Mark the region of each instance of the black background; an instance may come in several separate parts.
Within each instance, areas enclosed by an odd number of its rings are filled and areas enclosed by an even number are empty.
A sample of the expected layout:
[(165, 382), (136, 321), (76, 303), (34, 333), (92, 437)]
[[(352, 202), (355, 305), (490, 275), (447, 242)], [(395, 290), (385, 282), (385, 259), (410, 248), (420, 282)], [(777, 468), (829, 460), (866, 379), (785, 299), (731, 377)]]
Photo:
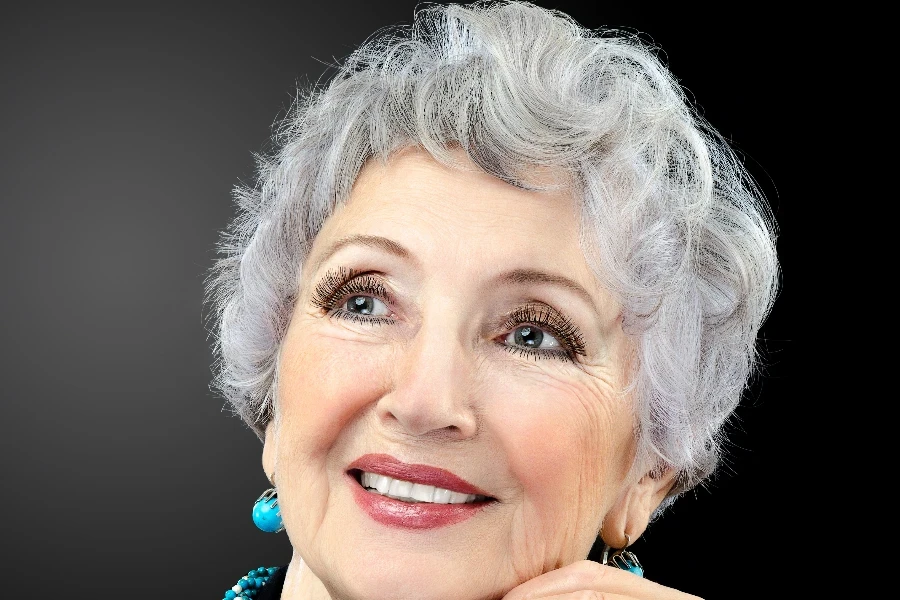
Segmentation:
[[(179, 5), (136, 3), (34, 3), (5, 14), (0, 25), (0, 198), (0, 243), (4, 273), (0, 303), (2, 391), (2, 531), (3, 591), (16, 597), (29, 582), (42, 590), (36, 597), (216, 598), (250, 567), (286, 564), (291, 555), (286, 536), (259, 533), (250, 522), (250, 505), (266, 486), (257, 439), (209, 390), (211, 356), (202, 317), (202, 286), (218, 234), (232, 216), (231, 187), (253, 176), (252, 152), (265, 147), (273, 121), (289, 106), (295, 85), (313, 81), (381, 26), (411, 22), (414, 1), (328, 3)], [(586, 27), (611, 26), (636, 30), (663, 49), (663, 57), (709, 121), (735, 145), (772, 204), (781, 230), (779, 246), (784, 276), (783, 289), (763, 333), (764, 368), (734, 420), (729, 457), (713, 482), (680, 500), (634, 547), (651, 579), (710, 598), (764, 596), (774, 582), (760, 555), (791, 526), (789, 519), (806, 499), (785, 474), (788, 433), (796, 424), (798, 313), (801, 294), (799, 214), (807, 199), (796, 160), (806, 97), (815, 92), (803, 77), (807, 52), (802, 26), (766, 12), (691, 14), (615, 6), (586, 10), (574, 2), (538, 2), (568, 12)]]

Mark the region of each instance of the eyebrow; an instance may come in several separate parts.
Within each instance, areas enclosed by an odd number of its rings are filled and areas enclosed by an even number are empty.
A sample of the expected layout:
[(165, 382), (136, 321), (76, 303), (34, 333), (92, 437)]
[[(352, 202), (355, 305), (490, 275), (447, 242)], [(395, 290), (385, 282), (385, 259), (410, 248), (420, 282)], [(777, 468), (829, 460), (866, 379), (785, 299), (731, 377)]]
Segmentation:
[(398, 243), (388, 238), (380, 236), (356, 234), (340, 239), (327, 248), (322, 255), (316, 262), (313, 269), (315, 271), (332, 256), (342, 248), (352, 245), (359, 245), (379, 249), (403, 259), (417, 262), (409, 251), (404, 247)]
[(517, 269), (504, 273), (498, 277), (498, 281), (506, 283), (519, 284), (550, 284), (565, 288), (572, 291), (584, 299), (590, 306), (594, 307), (594, 301), (590, 294), (580, 285), (574, 281), (562, 276), (531, 269)]
[[(418, 262), (409, 250), (400, 244), (386, 237), (371, 235), (356, 234), (341, 239), (329, 246), (315, 263), (314, 272), (332, 256), (343, 248), (352, 245), (359, 245), (379, 249), (395, 256), (418, 264)], [(590, 305), (594, 307), (594, 301), (590, 294), (580, 285), (574, 281), (561, 275), (552, 274), (537, 270), (523, 268), (509, 271), (501, 274), (495, 280), (500, 283), (517, 284), (547, 284), (559, 286), (574, 292)]]

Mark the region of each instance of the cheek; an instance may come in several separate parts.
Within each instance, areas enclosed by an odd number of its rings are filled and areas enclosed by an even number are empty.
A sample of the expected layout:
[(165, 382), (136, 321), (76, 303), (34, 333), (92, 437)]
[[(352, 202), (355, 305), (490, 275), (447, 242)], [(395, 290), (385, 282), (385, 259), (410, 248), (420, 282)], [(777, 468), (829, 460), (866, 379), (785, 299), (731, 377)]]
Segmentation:
[(524, 518), (530, 521), (538, 520), (544, 524), (549, 535), (577, 535), (579, 529), (590, 530), (596, 525), (617, 495), (630, 465), (632, 434), (630, 413), (624, 399), (604, 394), (601, 390), (543, 376), (521, 378), (509, 383), (503, 393), (496, 393), (494, 421), (512, 472), (524, 496)]
[(301, 328), (294, 337), (304, 339), (304, 344), (293, 343), (294, 339), (288, 339), (281, 359), (279, 378), (279, 411), (283, 422), (289, 426), (283, 427), (293, 438), (290, 442), (295, 450), (310, 458), (322, 458), (333, 445), (350, 421), (382, 393), (387, 384), (385, 367), (389, 362), (389, 356), (385, 348), (366, 343), (351, 343), (334, 337), (304, 332)]
[[(274, 467), (283, 511), (282, 516), (293, 547), (305, 556), (312, 556), (318, 531), (328, 512), (330, 496), (344, 465), (328, 464), (329, 452), (352, 435), (359, 422), (356, 417), (381, 391), (384, 378), (384, 353), (373, 349), (371, 345), (365, 347), (297, 328), (289, 332), (281, 355), (278, 394), (278, 426)], [(326, 555), (341, 550), (326, 543), (324, 547)]]

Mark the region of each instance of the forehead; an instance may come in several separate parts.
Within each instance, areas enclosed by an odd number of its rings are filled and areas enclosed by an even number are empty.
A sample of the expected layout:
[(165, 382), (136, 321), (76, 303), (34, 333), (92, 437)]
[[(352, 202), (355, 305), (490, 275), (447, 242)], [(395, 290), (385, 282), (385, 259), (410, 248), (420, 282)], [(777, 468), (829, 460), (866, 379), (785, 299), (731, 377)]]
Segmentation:
[(347, 202), (328, 219), (318, 237), (331, 238), (360, 233), (389, 237), (400, 236), (424, 252), (436, 244), (446, 247), (465, 243), (495, 254), (517, 249), (523, 258), (532, 250), (542, 256), (573, 254), (581, 258), (579, 209), (564, 173), (545, 169), (534, 169), (529, 178), (528, 185), (541, 186), (541, 190), (527, 190), (509, 184), (479, 169), (460, 151), (453, 154), (455, 164), (447, 165), (437, 161), (423, 150), (414, 148), (397, 153), (386, 162), (370, 159), (360, 172)]

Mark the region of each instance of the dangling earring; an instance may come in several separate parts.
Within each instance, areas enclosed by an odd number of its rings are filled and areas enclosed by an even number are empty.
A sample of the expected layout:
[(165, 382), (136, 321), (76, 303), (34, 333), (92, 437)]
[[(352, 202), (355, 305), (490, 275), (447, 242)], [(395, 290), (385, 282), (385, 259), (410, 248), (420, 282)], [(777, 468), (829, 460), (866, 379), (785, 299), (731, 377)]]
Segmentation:
[(644, 572), (642, 566), (634, 553), (626, 550), (631, 543), (629, 534), (625, 534), (626, 540), (626, 546), (620, 549), (613, 549), (608, 544), (604, 544), (604, 548), (600, 564), (613, 566), (630, 572), (640, 577), (644, 577)]
[(252, 518), (255, 525), (262, 531), (277, 533), (283, 531), (283, 523), (280, 513), (280, 508), (278, 505), (277, 490), (274, 488), (270, 488), (259, 497), (254, 504), (252, 512)]

